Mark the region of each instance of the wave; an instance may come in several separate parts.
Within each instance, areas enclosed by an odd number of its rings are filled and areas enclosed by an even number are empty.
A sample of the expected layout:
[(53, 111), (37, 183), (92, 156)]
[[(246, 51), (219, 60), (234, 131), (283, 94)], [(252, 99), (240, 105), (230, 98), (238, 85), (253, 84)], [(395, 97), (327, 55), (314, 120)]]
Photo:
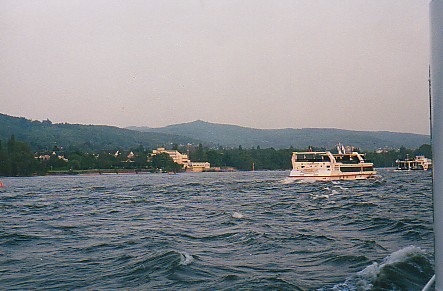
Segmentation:
[[(335, 181), (328, 183), (291, 181), (285, 186), (281, 181), (287, 176), (279, 172), (240, 172), (223, 174), (181, 175), (172, 177), (166, 175), (95, 177), (44, 177), (32, 180), (27, 178), (5, 180), (11, 185), (0, 197), (0, 209), (2, 213), (0, 232), (0, 261), (1, 285), (3, 289), (158, 290), (316, 290), (321, 287), (325, 290), (420, 290), (433, 274), (433, 249), (431, 181), (409, 175), (402, 180), (400, 176), (381, 171), (386, 178), (384, 185), (378, 186), (375, 181)], [(411, 244), (418, 246), (427, 253), (415, 247), (402, 248)], [(397, 187), (404, 184), (403, 190)]]
[(134, 260), (129, 258), (130, 262), (125, 262), (128, 260), (123, 260), (122, 265), (114, 270), (108, 270), (112, 275), (120, 278), (124, 281), (126, 286), (133, 287), (151, 286), (152, 287), (158, 283), (155, 278), (160, 278), (172, 276), (182, 268), (189, 265), (194, 262), (194, 258), (190, 253), (176, 250), (171, 250), (167, 251), (159, 252), (146, 257), (142, 257)]
[(191, 264), (194, 260), (194, 259), (191, 254), (187, 253), (188, 252), (183, 252), (179, 251), (180, 256), (180, 260), (179, 265), (183, 265), (185, 266)]
[(334, 255), (334, 256), (326, 258), (323, 262), (323, 263), (327, 264), (340, 265), (346, 265), (350, 263), (355, 264), (362, 262), (368, 261), (367, 257), (363, 255)]
[(295, 181), (297, 180), (287, 177), (279, 182), (281, 182), (281, 184), (291, 184), (295, 182), (297, 182)]
[[(420, 290), (432, 276), (433, 272), (431, 261), (426, 256), (425, 252), (418, 247), (414, 246), (408, 246), (389, 255), (380, 263), (375, 262), (349, 278), (343, 283), (333, 286), (332, 290), (337, 291), (360, 290)], [(320, 290), (325, 290), (321, 288)]]
[(238, 219), (242, 219), (244, 216), (244, 215), (238, 212), (234, 212), (231, 214), (232, 218)]
[(3, 246), (10, 246), (25, 242), (28, 242), (36, 240), (42, 239), (42, 237), (36, 235), (15, 232), (11, 233), (5, 233), (0, 235), (0, 245)]
[(316, 194), (312, 195), (312, 200), (323, 199), (329, 199), (330, 197), (330, 195), (326, 194)]

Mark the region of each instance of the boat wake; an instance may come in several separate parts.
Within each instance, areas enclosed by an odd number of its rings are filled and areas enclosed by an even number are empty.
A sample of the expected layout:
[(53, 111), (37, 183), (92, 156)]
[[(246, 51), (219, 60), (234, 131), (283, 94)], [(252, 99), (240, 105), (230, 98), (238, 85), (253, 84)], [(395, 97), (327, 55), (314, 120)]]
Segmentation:
[[(295, 184), (293, 183), (300, 184), (311, 184), (318, 183), (319, 181), (315, 179), (308, 179), (310, 178), (302, 179), (296, 179), (288, 177), (284, 178), (286, 179), (281, 180), (281, 184)], [(322, 183), (325, 181), (321, 181)]]
[[(414, 246), (409, 246), (395, 252), (388, 256), (380, 263), (375, 262), (349, 278), (343, 283), (335, 285), (332, 290), (336, 291), (359, 290), (420, 290), (432, 276), (433, 272), (431, 261), (426, 256), (425, 252), (418, 247)], [(318, 290), (326, 290), (322, 288)]]
[(295, 182), (297, 180), (293, 179), (292, 179), (288, 177), (287, 177), (283, 180), (281, 180), (281, 183), (284, 184), (291, 184)]

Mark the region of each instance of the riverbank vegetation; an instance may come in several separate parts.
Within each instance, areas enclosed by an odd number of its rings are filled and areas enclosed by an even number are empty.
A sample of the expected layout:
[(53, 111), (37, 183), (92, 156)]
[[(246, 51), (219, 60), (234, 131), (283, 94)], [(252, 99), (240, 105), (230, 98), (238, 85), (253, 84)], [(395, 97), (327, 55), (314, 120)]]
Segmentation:
[[(111, 150), (105, 150), (94, 152), (84, 152), (76, 150), (66, 150), (60, 146), (55, 146), (49, 150), (33, 152), (28, 144), (17, 140), (13, 134), (4, 144), (0, 139), (0, 176), (32, 176), (30, 175), (91, 173), (108, 173), (160, 171), (165, 172), (178, 172), (182, 170), (181, 166), (175, 163), (169, 155), (163, 154), (150, 157), (152, 150), (141, 146), (131, 149), (115, 148)], [(170, 148), (189, 154), (189, 158), (193, 161), (208, 161), (212, 167), (217, 169), (232, 168), (239, 170), (289, 170), (291, 166), (291, 155), (294, 150), (305, 151), (309, 149), (277, 149), (269, 148), (263, 149), (256, 147), (247, 149), (240, 146), (236, 148), (214, 148), (204, 147), (200, 144), (196, 146), (180, 146), (176, 144)], [(431, 146), (426, 144), (416, 149), (408, 149), (404, 147), (397, 149), (388, 149), (366, 152), (366, 158), (374, 163), (375, 167), (394, 167), (396, 159), (403, 159), (421, 154), (431, 159)], [(313, 150), (327, 150), (319, 148), (309, 148)]]

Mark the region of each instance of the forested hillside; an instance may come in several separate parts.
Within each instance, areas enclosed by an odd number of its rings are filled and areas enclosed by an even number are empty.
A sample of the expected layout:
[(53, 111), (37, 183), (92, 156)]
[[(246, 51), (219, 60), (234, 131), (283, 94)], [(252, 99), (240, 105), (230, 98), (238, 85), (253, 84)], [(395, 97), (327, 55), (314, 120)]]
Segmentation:
[(153, 148), (175, 144), (185, 145), (189, 143), (196, 145), (202, 143), (206, 146), (219, 146), (236, 148), (240, 145), (244, 148), (260, 147), (265, 148), (286, 149), (290, 147), (297, 148), (307, 148), (311, 146), (329, 149), (334, 148), (337, 143), (353, 146), (365, 150), (374, 150), (380, 148), (399, 148), (403, 146), (407, 148), (417, 148), (421, 145), (430, 143), (429, 136), (417, 134), (389, 132), (355, 131), (336, 129), (256, 129), (231, 125), (215, 124), (201, 121), (167, 126), (162, 128), (133, 127), (126, 129), (111, 126), (71, 124), (61, 123), (55, 124), (48, 120), (42, 121), (34, 121), (21, 117), (16, 117), (0, 114), (0, 140), (7, 140), (11, 135), (15, 135), (17, 139), (27, 143), (34, 150), (40, 150), (49, 149), (55, 146), (67, 147), (84, 151), (88, 151), (121, 148), (126, 149), (137, 147), (141, 145), (146, 148)]
[(309, 146), (323, 147), (329, 149), (340, 143), (360, 148), (364, 150), (373, 150), (386, 147), (395, 148), (399, 148), (404, 145), (407, 148), (416, 148), (423, 144), (426, 144), (430, 142), (429, 136), (417, 134), (380, 131), (355, 131), (338, 129), (318, 128), (310, 128), (296, 129), (292, 128), (284, 129), (259, 129), (249, 128), (231, 125), (217, 124), (201, 121), (194, 121), (194, 122), (172, 125), (160, 128), (134, 127), (130, 127), (130, 129), (148, 132), (165, 133), (191, 137), (198, 139), (207, 144), (215, 144), (223, 146), (236, 147), (241, 145), (245, 148), (249, 148), (254, 147), (283, 149), (291, 146), (295, 148), (305, 148)]
[(31, 149), (36, 150), (52, 149), (55, 146), (69, 147), (75, 149), (86, 151), (121, 148), (127, 149), (137, 147), (141, 145), (146, 148), (155, 148), (159, 146), (168, 145), (175, 143), (181, 144), (194, 143), (198, 144), (199, 141), (191, 138), (162, 133), (148, 132), (139, 132), (111, 126), (69, 124), (53, 124), (50, 120), (42, 121), (32, 121), (22, 117), (16, 117), (0, 114), (0, 140), (6, 141), (12, 134), (19, 140), (25, 142), (30, 145)]

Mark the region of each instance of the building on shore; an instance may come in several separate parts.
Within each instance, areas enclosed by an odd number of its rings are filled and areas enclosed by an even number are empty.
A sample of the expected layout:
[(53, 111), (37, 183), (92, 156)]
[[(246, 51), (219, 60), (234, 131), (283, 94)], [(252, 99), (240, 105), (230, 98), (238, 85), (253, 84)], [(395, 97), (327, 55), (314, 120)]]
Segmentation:
[(181, 154), (179, 151), (175, 150), (165, 150), (167, 149), (161, 147), (154, 150), (151, 156), (156, 156), (154, 155), (165, 153), (169, 155), (173, 160), (176, 164), (182, 165), (183, 169), (188, 172), (198, 172), (209, 171), (210, 169), (210, 163), (208, 162), (192, 162), (189, 158), (187, 154)]
[(190, 161), (187, 154), (182, 154), (176, 150), (165, 150), (167, 149), (160, 147), (162, 148), (157, 148), (157, 150), (153, 150), (153, 152), (151, 156), (154, 156), (158, 154), (166, 153), (172, 158), (174, 162), (185, 167), (187, 167), (190, 162)]

